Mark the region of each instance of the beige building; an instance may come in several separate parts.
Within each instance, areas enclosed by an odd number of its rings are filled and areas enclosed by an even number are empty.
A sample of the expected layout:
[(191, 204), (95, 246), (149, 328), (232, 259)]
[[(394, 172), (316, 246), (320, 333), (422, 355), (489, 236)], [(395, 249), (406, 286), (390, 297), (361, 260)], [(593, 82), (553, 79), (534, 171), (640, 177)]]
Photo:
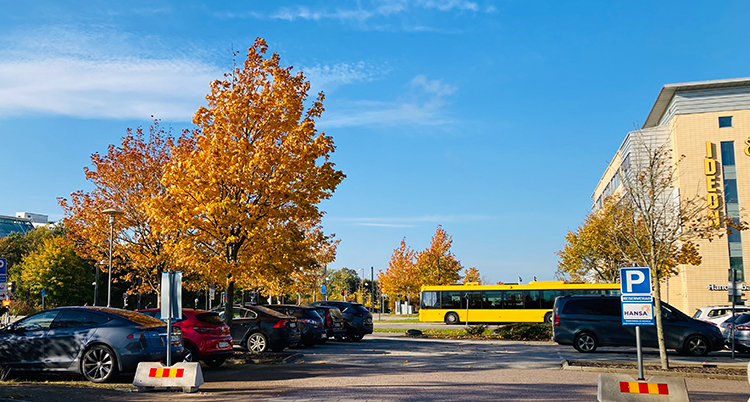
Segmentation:
[[(594, 209), (600, 208), (605, 197), (620, 190), (619, 171), (636, 159), (644, 144), (656, 145), (668, 143), (672, 150), (673, 161), (680, 160), (678, 179), (675, 191), (684, 196), (698, 195), (705, 198), (712, 216), (750, 221), (750, 78), (743, 78), (664, 85), (642, 128), (628, 134), (593, 193), (592, 202)], [(662, 288), (663, 299), (691, 316), (697, 307), (728, 303), (727, 285), (729, 268), (733, 269), (745, 285), (745, 266), (750, 264), (750, 231), (743, 233), (734, 233), (711, 242), (703, 241), (699, 243), (702, 264), (698, 266), (682, 265), (678, 275), (671, 278)]]

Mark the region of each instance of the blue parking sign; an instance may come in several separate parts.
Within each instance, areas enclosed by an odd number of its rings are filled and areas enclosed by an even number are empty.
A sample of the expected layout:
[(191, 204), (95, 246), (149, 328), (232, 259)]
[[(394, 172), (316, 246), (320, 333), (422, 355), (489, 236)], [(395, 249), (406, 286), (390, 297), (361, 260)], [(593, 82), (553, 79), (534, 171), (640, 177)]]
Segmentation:
[(7, 260), (4, 258), (0, 258), (0, 275), (7, 275)]
[(621, 277), (621, 293), (623, 296), (630, 295), (647, 296), (652, 296), (651, 287), (651, 272), (649, 267), (624, 267), (620, 269)]

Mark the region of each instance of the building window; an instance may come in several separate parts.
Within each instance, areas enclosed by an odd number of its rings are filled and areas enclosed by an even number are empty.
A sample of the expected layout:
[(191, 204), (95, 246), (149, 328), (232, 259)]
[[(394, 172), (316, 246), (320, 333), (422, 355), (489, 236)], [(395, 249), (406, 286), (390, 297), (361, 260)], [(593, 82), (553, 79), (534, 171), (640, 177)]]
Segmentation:
[[(727, 141), (720, 144), (722, 162), (725, 209), (726, 216), (738, 225), (740, 221), (738, 194), (738, 186), (735, 162), (734, 141)], [(742, 233), (731, 228), (727, 228), (729, 232), (727, 238), (729, 249), (729, 262), (730, 268), (736, 272), (736, 278), (744, 282), (744, 267), (742, 251)], [(730, 127), (731, 125), (731, 116), (730, 118)]]
[(733, 127), (732, 126), (732, 116), (727, 116), (723, 117), (719, 117), (719, 128)]

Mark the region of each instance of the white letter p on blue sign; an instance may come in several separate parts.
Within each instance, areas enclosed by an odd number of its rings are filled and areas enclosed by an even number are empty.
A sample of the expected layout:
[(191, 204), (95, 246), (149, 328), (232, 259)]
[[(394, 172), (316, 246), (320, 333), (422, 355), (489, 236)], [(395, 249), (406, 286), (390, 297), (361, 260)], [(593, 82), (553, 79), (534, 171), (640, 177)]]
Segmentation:
[(649, 268), (637, 267), (623, 267), (621, 270), (621, 293), (624, 295), (651, 295), (651, 273)]

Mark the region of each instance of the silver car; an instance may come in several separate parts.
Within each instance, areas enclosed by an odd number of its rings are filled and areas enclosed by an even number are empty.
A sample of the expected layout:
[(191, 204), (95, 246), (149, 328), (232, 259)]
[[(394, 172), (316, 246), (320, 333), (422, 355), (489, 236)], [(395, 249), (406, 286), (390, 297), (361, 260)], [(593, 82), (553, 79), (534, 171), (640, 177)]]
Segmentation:
[(735, 315), (734, 317), (730, 317), (719, 326), (720, 330), (722, 333), (726, 345), (731, 348), (732, 341), (731, 339), (733, 326), (734, 328), (735, 349), (744, 352), (750, 351), (750, 313)]

